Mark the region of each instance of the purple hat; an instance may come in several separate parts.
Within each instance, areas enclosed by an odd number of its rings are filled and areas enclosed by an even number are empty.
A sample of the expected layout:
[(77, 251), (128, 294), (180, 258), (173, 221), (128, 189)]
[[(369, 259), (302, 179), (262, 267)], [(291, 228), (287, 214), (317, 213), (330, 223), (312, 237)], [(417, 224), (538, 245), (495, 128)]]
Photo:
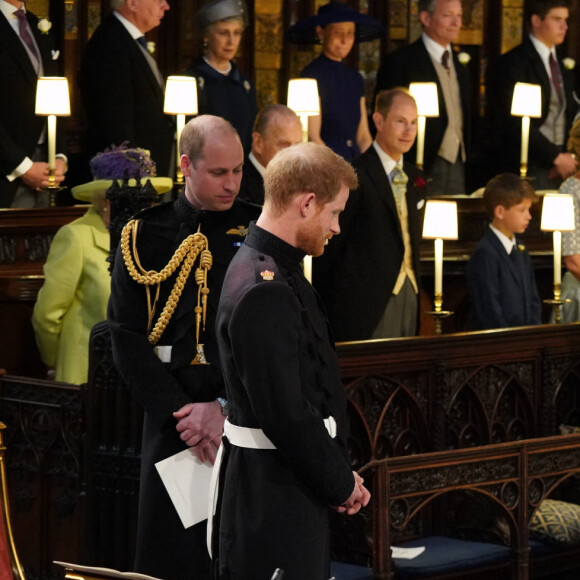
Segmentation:
[(288, 29), (285, 34), (285, 40), (294, 44), (314, 44), (318, 43), (318, 38), (316, 34), (316, 26), (324, 27), (329, 24), (333, 23), (348, 22), (354, 22), (356, 26), (355, 40), (358, 42), (364, 42), (379, 38), (386, 33), (385, 28), (376, 20), (364, 14), (357, 12), (350, 5), (340, 2), (332, 1), (327, 4), (320, 7), (317, 14), (300, 21)]
[(113, 180), (120, 180), (126, 177), (133, 180), (137, 177), (150, 179), (153, 186), (159, 194), (169, 191), (173, 184), (171, 178), (165, 177), (156, 177), (156, 163), (151, 159), (149, 151), (141, 148), (127, 148), (128, 142), (124, 142), (118, 146), (113, 145), (102, 152), (96, 154), (90, 161), (90, 167), (94, 180), (90, 182), (72, 188), (72, 195), (78, 200), (90, 202), (94, 191), (105, 191), (111, 187)]

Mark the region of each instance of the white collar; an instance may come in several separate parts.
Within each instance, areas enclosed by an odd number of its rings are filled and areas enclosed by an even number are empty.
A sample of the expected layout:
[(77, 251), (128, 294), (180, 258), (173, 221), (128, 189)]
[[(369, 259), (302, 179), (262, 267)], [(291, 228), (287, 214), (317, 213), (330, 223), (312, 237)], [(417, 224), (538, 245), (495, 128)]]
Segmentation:
[(136, 40), (145, 34), (139, 30), (138, 27), (133, 24), (117, 11), (113, 11), (114, 16), (120, 21), (129, 33), (134, 40)]
[(555, 46), (550, 48), (532, 34), (530, 34), (529, 37), (531, 42), (545, 64), (549, 62), (549, 58), (551, 54), (557, 61), (557, 54), (556, 56)]
[(399, 163), (402, 168), (403, 164), (403, 155), (398, 163), (390, 157), (380, 146), (376, 140), (372, 143), (377, 153), (390, 182), (391, 178), (391, 174), (395, 166)]
[[(0, 0), (0, 10), (8, 20), (14, 18), (18, 18), (14, 14), (18, 9), (11, 4), (3, 0)], [(25, 6), (23, 3), (22, 9), (26, 12)]]
[(499, 239), (502, 244), (508, 255), (510, 254), (516, 245), (516, 239), (514, 234), (513, 240), (509, 238), (490, 223), (489, 226), (490, 228), (495, 234)]
[(256, 158), (253, 154), (253, 152), (250, 152), (249, 156), (248, 154), (248, 159), (250, 160), (262, 177), (264, 177), (265, 169), (266, 169)]
[(442, 61), (443, 53), (447, 50), (449, 51), (450, 59), (451, 61), (452, 53), (451, 45), (449, 44), (445, 47), (442, 46), (427, 35), (427, 34), (423, 32), (422, 37), (423, 42), (427, 51), (432, 57), (436, 62), (441, 63)]

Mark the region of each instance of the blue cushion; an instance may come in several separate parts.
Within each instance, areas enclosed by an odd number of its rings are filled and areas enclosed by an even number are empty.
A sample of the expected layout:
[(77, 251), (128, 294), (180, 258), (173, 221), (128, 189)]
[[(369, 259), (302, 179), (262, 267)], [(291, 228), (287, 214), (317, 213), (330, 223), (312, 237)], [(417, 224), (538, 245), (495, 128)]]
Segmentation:
[(335, 578), (335, 580), (373, 580), (372, 569), (347, 563), (337, 562), (331, 562), (331, 576)]
[(398, 558), (394, 560), (397, 579), (403, 579), (418, 578), (439, 573), (446, 573), (509, 561), (511, 556), (511, 551), (509, 547), (495, 544), (463, 541), (445, 537), (433, 536), (411, 541), (401, 545), (401, 547), (414, 547), (425, 546), (425, 551), (416, 558), (410, 560)]

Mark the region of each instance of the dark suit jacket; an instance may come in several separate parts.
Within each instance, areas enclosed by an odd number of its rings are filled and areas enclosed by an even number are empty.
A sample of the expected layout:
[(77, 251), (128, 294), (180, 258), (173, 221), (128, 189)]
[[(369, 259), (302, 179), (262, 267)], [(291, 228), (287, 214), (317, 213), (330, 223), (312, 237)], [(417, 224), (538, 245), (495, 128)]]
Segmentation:
[[(336, 340), (341, 341), (370, 339), (385, 310), (400, 270), (404, 253), (404, 246), (398, 214), (390, 183), (375, 148), (371, 146), (366, 152), (353, 161), (359, 180), (359, 188), (351, 193), (344, 212), (340, 216), (341, 233), (330, 241), (323, 256), (313, 261), (313, 282), (328, 310), (329, 318)], [(405, 161), (403, 167), (409, 179), (406, 196), (412, 249), (413, 267), (419, 284), (420, 272), (419, 244), (421, 236), (421, 210), (417, 207), (424, 198), (424, 191), (421, 185), (425, 183), (422, 172), (413, 165)]]
[(240, 188), (239, 197), (260, 206), (264, 204), (264, 182), (262, 176), (250, 159), (246, 158), (243, 168), (243, 174)]
[(474, 313), (474, 329), (483, 329), (510, 327), (541, 323), (541, 303), (538, 295), (531, 258), (526, 250), (516, 246), (516, 256), (510, 256), (495, 233), (489, 228), (476, 248), (468, 264), (467, 278), (469, 291)]
[[(565, 150), (565, 146), (557, 146), (550, 142), (539, 130), (548, 115), (549, 107), (551, 82), (541, 58), (530, 40), (527, 36), (522, 43), (496, 60), (490, 69), (487, 82), (487, 120), (492, 146), (492, 152), (498, 153), (494, 159), (495, 173), (502, 171), (519, 172), (521, 137), (521, 117), (511, 116), (511, 106), (515, 82), (522, 82), (541, 85), (542, 98), (542, 117), (530, 119), (529, 163), (548, 170), (559, 153)], [(566, 99), (566, 133), (565, 144), (577, 107), (573, 96), (574, 84), (574, 72), (566, 69), (559, 58)]]
[[(35, 115), (35, 105), (37, 76), (29, 57), (19, 37), (2, 13), (0, 13), (0, 70), (2, 74), (2, 81), (0, 85), (0, 207), (10, 207), (15, 192), (20, 180), (10, 182), (4, 177), (13, 171), (27, 157), (33, 157), (39, 138), (46, 123), (46, 119)], [(45, 76), (58, 74), (56, 62), (52, 60), (51, 50), (53, 46), (51, 35), (41, 34), (38, 28), (38, 17), (27, 11), (27, 17), (41, 54)]]
[(113, 144), (118, 145), (127, 139), (132, 147), (140, 147), (150, 150), (152, 159), (157, 163), (157, 175), (168, 176), (173, 169), (173, 159), (171, 155), (174, 131), (172, 117), (163, 113), (164, 93), (138, 44), (114, 15), (110, 14), (96, 30), (87, 45), (79, 77), (80, 86), (88, 127), (87, 152), (92, 156)]
[[(389, 54), (379, 68), (375, 93), (381, 90), (399, 87), (408, 87), (411, 82), (433, 82), (437, 84), (439, 108), (439, 117), (429, 117), (426, 121), (426, 130), (424, 156), (424, 169), (429, 172), (438, 152), (448, 121), (442, 90), (434, 65), (421, 38), (420, 39)], [(454, 65), (456, 72), (459, 86), (463, 116), (463, 130), (464, 142), (468, 155), (470, 146), (472, 108), (471, 103), (471, 83), (469, 74), (465, 66), (460, 64), (454, 51), (452, 51)], [(414, 147), (407, 156), (414, 163), (416, 151)]]

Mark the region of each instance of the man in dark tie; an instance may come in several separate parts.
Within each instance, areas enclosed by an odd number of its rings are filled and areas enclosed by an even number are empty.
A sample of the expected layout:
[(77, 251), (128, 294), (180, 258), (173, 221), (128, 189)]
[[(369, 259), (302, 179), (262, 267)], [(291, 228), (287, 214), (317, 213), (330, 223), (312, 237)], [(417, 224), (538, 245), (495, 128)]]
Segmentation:
[(148, 149), (156, 161), (158, 175), (168, 176), (173, 167), (172, 149), (174, 130), (172, 118), (163, 112), (164, 98), (164, 80), (152, 55), (148, 51), (144, 34), (158, 26), (169, 6), (166, 0), (110, 0), (113, 11), (96, 30), (87, 45), (80, 73), (80, 86), (87, 119), (87, 152), (90, 157), (107, 147), (127, 141), (133, 146)]
[(416, 335), (419, 323), (418, 308), (419, 304), (421, 213), (424, 201), (426, 183), (421, 171), (402, 157), (414, 145), (417, 129), (417, 108), (414, 100), (405, 89), (395, 89), (378, 93), (373, 120), (377, 129), (376, 140), (366, 152), (353, 161), (359, 180), (359, 187), (351, 195), (345, 210), (341, 216), (341, 235), (330, 241), (326, 252), (314, 261), (314, 284), (326, 305), (335, 339), (339, 341), (361, 340)]
[[(45, 129), (46, 118), (35, 115), (36, 84), (39, 76), (53, 76), (58, 74), (56, 63), (59, 53), (55, 49), (50, 31), (51, 23), (45, 19), (41, 21), (33, 14), (25, 9), (25, 3), (19, 0), (0, 0), (0, 69), (2, 76), (0, 87), (0, 207), (38, 207), (48, 205), (48, 195), (44, 188), (48, 187), (49, 168), (46, 162), (47, 154)], [(62, 156), (56, 160), (56, 182), (62, 183), (67, 159)]]
[(256, 118), (252, 135), (252, 149), (244, 164), (242, 181), (239, 197), (256, 204), (263, 205), (264, 201), (264, 190), (263, 175), (268, 164), (278, 151), (300, 142), (302, 138), (302, 130), (300, 120), (292, 110), (281, 104), (273, 104), (267, 106), (259, 112)]
[[(466, 189), (465, 166), (469, 153), (471, 125), (471, 86), (469, 73), (465, 65), (461, 65), (450, 44), (457, 42), (462, 23), (462, 8), (460, 0), (418, 0), (419, 17), (423, 30), (422, 36), (416, 41), (388, 55), (378, 71), (376, 91), (398, 87), (407, 87), (414, 82), (433, 82), (437, 84), (439, 116), (427, 118), (424, 157), (424, 168), (430, 180), (430, 195), (467, 193)], [(415, 160), (415, 151), (412, 150), (410, 159)]]
[(565, 144), (577, 107), (573, 94), (575, 81), (573, 70), (569, 70), (556, 52), (556, 47), (563, 43), (566, 35), (569, 12), (569, 0), (530, 0), (527, 11), (529, 34), (522, 43), (496, 60), (490, 69), (487, 84), (487, 117), (492, 145), (491, 154), (494, 173), (505, 171), (519, 174), (522, 118), (510, 115), (514, 87), (517, 82), (541, 85), (541, 118), (531, 118), (529, 140), (528, 163), (528, 176), (534, 178), (533, 184), (536, 189), (557, 188), (563, 180), (577, 171), (577, 162), (570, 153), (566, 152)]

